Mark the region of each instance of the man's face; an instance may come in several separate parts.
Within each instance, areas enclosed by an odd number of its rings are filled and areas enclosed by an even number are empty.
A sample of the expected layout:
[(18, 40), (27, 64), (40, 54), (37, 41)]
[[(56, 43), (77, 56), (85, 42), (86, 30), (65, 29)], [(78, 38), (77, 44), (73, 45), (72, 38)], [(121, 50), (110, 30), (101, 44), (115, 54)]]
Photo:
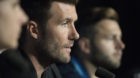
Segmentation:
[(74, 5), (67, 4), (59, 2), (53, 2), (51, 6), (50, 11), (51, 16), (47, 23), (45, 31), (46, 32), (44, 36), (45, 36), (45, 39), (43, 41), (44, 44), (43, 47), (45, 51), (47, 56), (51, 57), (54, 61), (59, 62), (65, 63), (69, 62), (71, 57), (70, 58), (71, 47), (72, 47), (74, 43), (74, 39), (75, 40), (79, 38), (79, 34), (77, 32), (75, 28), (74, 23), (77, 19), (77, 17), (76, 10)]
[(0, 49), (5, 48), (16, 48), (18, 44), (18, 39), (20, 32), (22, 24), (26, 22), (27, 21), (27, 17), (22, 10), (19, 4), (19, 0), (0, 0)]
[(117, 22), (112, 20), (106, 19), (99, 21), (96, 26), (95, 29), (96, 31), (97, 29), (97, 33), (96, 33), (92, 43), (92, 47), (93, 45), (94, 47), (92, 50), (92, 54), (93, 52), (92, 57), (93, 57), (92, 59), (94, 63), (95, 64), (99, 66), (101, 66), (107, 68), (112, 68), (110, 69), (118, 68), (120, 65), (120, 63), (122, 55), (122, 51), (125, 47), (125, 46), (121, 39), (122, 38), (122, 34), (118, 24)]

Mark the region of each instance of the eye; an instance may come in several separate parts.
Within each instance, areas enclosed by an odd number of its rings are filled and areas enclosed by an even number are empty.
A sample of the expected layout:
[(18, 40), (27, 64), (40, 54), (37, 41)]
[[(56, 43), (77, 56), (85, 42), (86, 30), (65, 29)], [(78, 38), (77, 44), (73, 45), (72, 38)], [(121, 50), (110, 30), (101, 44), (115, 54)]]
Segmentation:
[(69, 22), (70, 21), (66, 20), (64, 21), (63, 21), (61, 25), (65, 27), (68, 26)]
[(106, 35), (106, 39), (111, 40), (112, 40), (116, 37), (112, 35), (108, 35), (107, 37)]

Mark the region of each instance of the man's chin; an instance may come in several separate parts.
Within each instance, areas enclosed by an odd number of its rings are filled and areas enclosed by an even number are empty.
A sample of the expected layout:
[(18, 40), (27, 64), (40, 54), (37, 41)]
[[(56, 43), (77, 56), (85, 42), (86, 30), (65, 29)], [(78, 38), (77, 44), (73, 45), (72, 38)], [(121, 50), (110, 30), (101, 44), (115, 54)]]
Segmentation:
[(120, 67), (120, 63), (115, 63), (111, 65), (107, 68), (112, 69), (118, 69)]
[(119, 68), (121, 64), (118, 62), (111, 61), (113, 62), (109, 61), (111, 62), (107, 61), (109, 62), (104, 62), (104, 65), (102, 61), (102, 65), (101, 63), (96, 66), (99, 66), (104, 67), (104, 68), (112, 70), (117, 69)]
[(71, 59), (71, 57), (66, 57), (68, 58), (62, 58), (58, 60), (59, 59), (55, 59), (57, 60), (57, 63), (65, 63), (63, 64), (68, 63), (69, 63)]

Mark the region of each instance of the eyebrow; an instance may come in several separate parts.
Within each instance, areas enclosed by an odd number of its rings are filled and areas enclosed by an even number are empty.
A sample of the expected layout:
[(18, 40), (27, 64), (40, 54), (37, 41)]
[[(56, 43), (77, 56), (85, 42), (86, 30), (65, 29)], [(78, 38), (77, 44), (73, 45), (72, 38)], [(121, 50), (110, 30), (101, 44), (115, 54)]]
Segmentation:
[(71, 22), (73, 20), (70, 18), (66, 18), (65, 17), (64, 22), (65, 20)]
[(78, 20), (79, 19), (74, 20), (70, 17), (68, 18), (63, 19), (64, 22), (66, 20), (71, 22), (74, 21), (74, 22)]

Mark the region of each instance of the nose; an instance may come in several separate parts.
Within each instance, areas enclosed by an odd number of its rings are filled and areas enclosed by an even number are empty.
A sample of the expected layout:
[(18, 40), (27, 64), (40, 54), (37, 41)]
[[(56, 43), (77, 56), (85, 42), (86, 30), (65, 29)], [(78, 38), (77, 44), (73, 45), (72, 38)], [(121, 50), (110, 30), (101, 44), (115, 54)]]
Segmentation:
[(123, 50), (125, 47), (125, 45), (121, 39), (120, 39), (116, 41), (118, 42), (117, 43), (116, 48), (119, 49)]
[(79, 38), (79, 34), (76, 29), (74, 23), (71, 27), (69, 37), (69, 39), (74, 40), (80, 39)]
[(18, 17), (19, 19), (20, 24), (24, 24), (28, 21), (28, 17), (25, 13), (21, 7), (20, 8), (20, 12)]

